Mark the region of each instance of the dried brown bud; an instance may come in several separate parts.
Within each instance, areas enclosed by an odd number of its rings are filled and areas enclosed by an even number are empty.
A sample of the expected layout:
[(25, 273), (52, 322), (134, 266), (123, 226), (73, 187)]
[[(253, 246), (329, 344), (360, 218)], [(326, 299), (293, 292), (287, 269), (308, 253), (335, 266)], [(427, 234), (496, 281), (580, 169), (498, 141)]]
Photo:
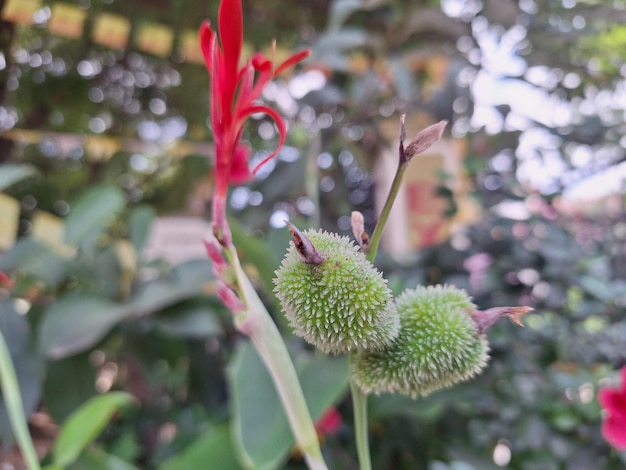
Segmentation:
[(523, 327), (523, 324), (520, 319), (521, 316), (535, 309), (525, 306), (521, 307), (496, 307), (488, 309), (484, 311), (475, 310), (472, 315), (477, 326), (479, 333), (485, 333), (486, 330), (502, 318), (507, 317), (516, 324)]
[(448, 121), (443, 120), (426, 128), (419, 132), (404, 150), (404, 156), (405, 161), (410, 161), (415, 156), (424, 152), (429, 149), (432, 145), (441, 140), (442, 135)]
[(370, 240), (368, 235), (365, 231), (364, 224), (364, 218), (361, 212), (357, 211), (353, 211), (351, 214), (351, 225), (353, 234), (357, 242), (363, 251), (367, 253), (367, 249), (369, 246)]
[(289, 222), (285, 221), (291, 234), (296, 250), (303, 261), (308, 264), (322, 264), (324, 260), (315, 247), (311, 242), (299, 229)]

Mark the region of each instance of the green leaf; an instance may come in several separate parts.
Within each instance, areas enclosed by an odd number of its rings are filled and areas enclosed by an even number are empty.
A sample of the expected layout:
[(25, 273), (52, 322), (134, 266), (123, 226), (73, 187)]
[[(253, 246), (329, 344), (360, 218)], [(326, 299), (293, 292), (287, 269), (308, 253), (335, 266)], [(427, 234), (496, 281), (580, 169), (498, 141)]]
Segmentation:
[(119, 304), (104, 298), (85, 294), (71, 295), (61, 298), (49, 308), (41, 322), (39, 334), (39, 343), (41, 351), (50, 359), (58, 360), (84, 350), (99, 342), (118, 323), (125, 320), (143, 317), (188, 298), (196, 296), (204, 292), (208, 283), (214, 279), (208, 260), (194, 260), (174, 268), (171, 278), (150, 282), (144, 285), (127, 303)]
[(222, 331), (221, 325), (217, 319), (214, 309), (209, 302), (188, 301), (177, 304), (169, 308), (161, 314), (154, 317), (154, 321), (157, 329), (172, 336), (179, 337), (201, 339), (220, 334)]
[(67, 467), (67, 470), (137, 470), (137, 467), (115, 455), (109, 454), (99, 448), (89, 448), (84, 451), (77, 459), (74, 463)]
[[(449, 401), (443, 390), (434, 396), (422, 397), (418, 400), (413, 399), (409, 396), (390, 394), (383, 394), (379, 396), (371, 396), (369, 406), (369, 417), (370, 421), (380, 420), (394, 416), (413, 417), (421, 422), (433, 422), (440, 418), (445, 411)], [(462, 395), (459, 399), (463, 399)]]
[(8, 188), (15, 183), (21, 180), (37, 174), (37, 169), (31, 165), (21, 164), (7, 163), (0, 165), (0, 192)]
[(26, 418), (37, 404), (39, 400), (40, 388), (37, 378), (37, 371), (33, 369), (28, 352), (29, 333), (27, 321), (15, 309), (15, 303), (11, 299), (0, 302), (0, 381), (2, 397), (1, 417), (4, 425), (1, 430), (3, 434), (8, 434), (8, 438), (3, 440), (3, 444), (10, 445), (12, 436), (8, 433), (12, 432), (20, 448), (25, 464), (30, 468), (35, 469), (39, 468), (38, 460), (28, 428)]
[(62, 281), (65, 276), (66, 270), (66, 265), (64, 260), (53, 252), (49, 247), (35, 239), (26, 237), (18, 240), (16, 244), (0, 258), (0, 270), (5, 271), (15, 271), (32, 276), (43, 281), (48, 287), (55, 287)]
[(349, 380), (347, 360), (346, 356), (330, 356), (306, 352), (302, 352), (295, 357), (295, 365), (306, 400), (314, 420), (318, 419), (329, 407), (339, 402), (348, 390)]
[(334, 0), (331, 5), (329, 17), (329, 24), (327, 28), (337, 30), (344, 24), (351, 14), (363, 8), (363, 3), (359, 0)]
[[(0, 330), (7, 344), (15, 370), (25, 415), (29, 416), (36, 408), (41, 398), (41, 385), (38, 373), (39, 364), (35, 353), (30, 346), (31, 340), (30, 328), (26, 316), (16, 312), (13, 298), (0, 302)], [(3, 398), (0, 396), (0, 433), (3, 443), (7, 441), (10, 434), (10, 428)]]
[(350, 65), (347, 56), (344, 52), (356, 48), (364, 46), (369, 41), (369, 35), (365, 29), (349, 27), (345, 27), (338, 30), (331, 30), (319, 35), (317, 41), (313, 44), (312, 53), (313, 60), (318, 61), (327, 67), (332, 70), (346, 71), (350, 70)]
[(123, 210), (126, 200), (124, 194), (117, 186), (111, 185), (101, 185), (93, 188), (88, 191), (76, 202), (71, 206), (71, 210), (65, 222), (65, 239), (67, 243), (76, 244), (89, 234), (97, 232), (103, 229)]
[(159, 280), (148, 283), (135, 294), (130, 301), (128, 306), (135, 311), (136, 315), (140, 316), (174, 304), (188, 297), (199, 294), (204, 288), (206, 284), (214, 280), (211, 265), (208, 260), (200, 259), (202, 260), (193, 260), (177, 266), (172, 272), (172, 278)]
[(156, 214), (156, 210), (151, 206), (145, 205), (141, 205), (134, 208), (131, 212), (128, 222), (129, 238), (137, 253), (140, 253), (144, 247), (148, 238), (151, 225)]
[[(247, 467), (262, 470), (280, 469), (288, 457), (294, 441), (286, 416), (270, 376), (260, 358), (250, 343), (244, 342), (237, 350), (229, 369), (229, 379), (232, 396), (233, 429), (235, 436), (235, 443), (240, 454), (240, 461), (245, 462)], [(313, 419), (318, 419), (327, 408), (335, 403), (346, 393), (348, 385), (348, 371), (345, 357), (319, 356), (301, 351), (294, 362)]]
[(66, 467), (75, 461), (81, 453), (101, 432), (113, 416), (119, 409), (127, 406), (134, 401), (134, 396), (124, 392), (112, 392), (107, 394), (94, 397), (87, 402), (71, 415), (62, 425), (59, 434), (52, 451), (53, 464), (62, 467)]
[(39, 342), (41, 351), (50, 359), (60, 359), (84, 350), (99, 341), (120, 321), (127, 316), (127, 309), (104, 298), (79, 294), (65, 297), (60, 299), (46, 312), (41, 324), (39, 334)]
[(160, 468), (160, 470), (198, 469), (209, 468), (211, 463), (215, 464), (219, 463), (219, 470), (239, 470), (243, 467), (238, 463), (231, 439), (231, 433), (230, 428), (226, 425), (221, 425), (210, 429), (191, 444), (176, 455), (165, 462)]
[(46, 370), (46, 377), (43, 385), (44, 395), (43, 400), (49, 413), (57, 424), (62, 422), (83, 403), (97, 393), (94, 387), (96, 376), (96, 371), (89, 361), (89, 353), (84, 353), (61, 360), (48, 362)]
[(603, 302), (609, 304), (615, 300), (616, 294), (610, 282), (590, 276), (582, 276), (579, 281), (583, 289), (591, 295)]

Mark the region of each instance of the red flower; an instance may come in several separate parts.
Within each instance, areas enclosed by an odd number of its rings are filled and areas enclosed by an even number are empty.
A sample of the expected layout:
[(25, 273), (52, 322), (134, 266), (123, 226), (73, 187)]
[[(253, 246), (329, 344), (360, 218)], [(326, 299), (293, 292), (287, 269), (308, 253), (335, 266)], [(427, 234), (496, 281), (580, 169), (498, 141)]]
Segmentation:
[(315, 427), (320, 434), (327, 435), (332, 435), (337, 433), (340, 429), (342, 425), (342, 418), (338, 410), (334, 407), (328, 408), (316, 422)]
[(13, 282), (10, 277), (9, 277), (1, 271), (0, 272), (0, 288), (5, 288), (10, 289), (14, 286)]
[[(238, 184), (249, 180), (260, 167), (276, 155), (285, 142), (286, 128), (282, 117), (273, 109), (258, 102), (264, 87), (272, 78), (309, 55), (308, 49), (295, 54), (275, 68), (271, 60), (258, 53), (243, 66), (239, 66), (243, 41), (243, 24), (241, 0), (222, 0), (219, 11), (218, 26), (219, 32), (212, 30), (208, 22), (204, 22), (200, 29), (200, 43), (207, 68), (211, 78), (210, 92), (211, 102), (210, 111), (215, 145), (216, 165), (216, 188), (213, 201), (213, 221), (215, 234), (222, 244), (230, 244), (230, 239), (225, 217), (225, 203), (229, 182)], [(248, 162), (251, 152), (249, 147), (240, 141), (245, 122), (250, 116), (258, 113), (264, 113), (274, 120), (279, 132), (279, 143), (276, 149), (250, 172)]]
[(626, 450), (626, 365), (621, 370), (621, 375), (622, 381), (621, 388), (605, 388), (600, 390), (598, 396), (599, 402), (606, 412), (606, 416), (603, 422), (602, 431), (604, 437), (614, 447), (621, 450)]

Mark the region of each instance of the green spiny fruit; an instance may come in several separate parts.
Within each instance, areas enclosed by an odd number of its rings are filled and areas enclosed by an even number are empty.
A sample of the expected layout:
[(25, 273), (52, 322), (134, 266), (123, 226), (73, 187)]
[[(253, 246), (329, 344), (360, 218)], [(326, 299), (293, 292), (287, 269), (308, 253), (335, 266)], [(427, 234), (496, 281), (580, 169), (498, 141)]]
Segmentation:
[(474, 319), (475, 306), (464, 291), (451, 286), (419, 287), (413, 290), (407, 290), (397, 298), (396, 304), (400, 318), (400, 331), (397, 337), (387, 348), (377, 351), (363, 351), (351, 357), (351, 371), (353, 378), (365, 393), (396, 392), (413, 396), (426, 395), (434, 391), (468, 379), (482, 371), (488, 360), (488, 344), (484, 335)]
[(382, 276), (352, 242), (349, 238), (326, 232), (310, 230), (302, 233), (290, 224), (293, 240), (281, 265), (276, 272), (275, 292), (295, 333), (325, 352), (334, 354), (369, 349), (380, 349), (390, 343), (397, 334), (399, 322), (391, 292)]

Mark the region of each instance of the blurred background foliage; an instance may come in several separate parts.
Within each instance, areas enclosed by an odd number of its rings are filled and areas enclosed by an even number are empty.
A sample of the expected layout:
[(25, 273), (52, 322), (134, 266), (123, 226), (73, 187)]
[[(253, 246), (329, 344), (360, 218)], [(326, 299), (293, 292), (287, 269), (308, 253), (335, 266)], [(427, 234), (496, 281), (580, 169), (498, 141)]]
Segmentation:
[[(396, 259), (383, 252), (378, 262), (396, 292), (419, 283), (451, 283), (468, 290), (480, 307), (523, 304), (536, 308), (523, 331), (502, 323), (490, 330), (492, 361), (485, 373), (471, 382), (417, 401), (391, 395), (371, 398), (371, 442), (375, 469), (624, 469), (626, 456), (611, 449), (601, 438), (597, 390), (615, 378), (614, 371), (626, 363), (626, 263), (626, 222), (622, 184), (625, 155), (625, 1), (580, 0), (311, 0), (244, 0), (246, 48), (268, 50), (275, 37), (278, 57), (291, 48), (312, 47), (313, 55), (302, 68), (277, 80), (263, 96), (289, 120), (288, 145), (254, 182), (232, 192), (230, 212), (237, 245), (249, 270), (280, 325), (285, 325), (271, 293), (271, 278), (288, 242), (282, 219), (348, 234), (350, 210), (362, 210), (370, 230), (375, 222), (376, 161), (382, 150), (396, 144), (385, 130), (401, 113), (422, 116), (425, 122), (449, 119), (448, 138), (463, 142), (472, 200), (481, 215), (454, 231), (447, 240)], [(5, 17), (10, 1), (0, 1), (5, 15), (0, 27), (0, 155), (1, 225), (17, 237), (1, 247), (0, 270), (12, 278), (0, 285), (0, 328), (9, 341), (33, 435), (45, 455), (65, 419), (89, 398), (114, 389), (132, 393), (141, 405), (119, 414), (71, 468), (150, 468), (240, 468), (243, 442), (248, 460), (262, 468), (303, 468), (267, 378), (254, 354), (230, 323), (228, 314), (215, 299), (211, 265), (201, 256), (177, 264), (145, 253), (154, 221), (161, 216), (187, 216), (207, 220), (212, 184), (207, 73), (185, 46), (186, 33), (195, 31), (203, 18), (217, 19), (217, 0), (64, 0), (84, 14), (84, 30), (73, 39), (49, 30), (58, 1), (39, 1), (29, 24)], [(334, 406), (344, 419), (340, 427), (322, 435), (324, 451), (331, 468), (357, 469), (344, 361), (315, 355), (285, 330), (315, 416)], [(105, 47), (90, 34), (103, 11), (129, 20), (131, 38), (120, 48)], [(260, 160), (276, 142), (275, 128), (262, 117), (252, 121), (245, 133)], [(164, 25), (174, 41), (164, 53), (149, 53), (140, 29), (146, 24)], [(0, 413), (1, 461), (17, 461), (5, 411)], [(437, 193), (448, 200), (443, 218), (457, 215), (455, 196), (443, 183)], [(14, 226), (7, 196), (19, 203)]]

